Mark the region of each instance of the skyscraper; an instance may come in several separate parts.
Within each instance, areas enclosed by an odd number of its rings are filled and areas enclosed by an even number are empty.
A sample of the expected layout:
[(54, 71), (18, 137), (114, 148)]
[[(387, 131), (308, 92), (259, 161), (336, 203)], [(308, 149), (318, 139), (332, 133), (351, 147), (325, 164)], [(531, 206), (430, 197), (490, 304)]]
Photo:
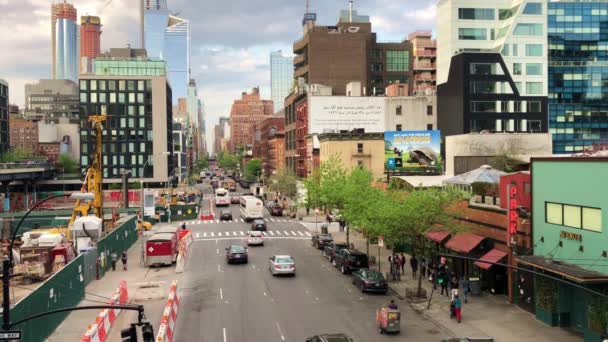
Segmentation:
[(271, 92), (271, 98), (273, 101), (275, 110), (279, 110), (283, 108), (285, 98), (290, 94), (293, 81), (293, 57), (284, 56), (281, 50), (270, 52)]
[(583, 3), (570, 0), (563, 0), (559, 2), (548, 2), (548, 31), (549, 47), (548, 51), (549, 115), (549, 130), (553, 135), (553, 153), (572, 153), (591, 147), (595, 143), (608, 142), (608, 67), (608, 29), (606, 25), (608, 21), (608, 1)]
[(9, 86), (7, 82), (1, 79), (0, 80), (0, 153), (3, 153), (9, 150), (10, 131), (9, 130), (9, 116), (8, 112), (9, 100)]
[[(54, 79), (63, 77), (57, 77), (57, 69), (56, 71), (57, 63), (57, 27), (56, 29), (58, 19), (68, 19), (74, 22), (74, 26), (77, 18), (77, 10), (73, 5), (68, 3), (64, 0), (64, 2), (51, 5), (51, 42), (52, 74), (52, 78)], [(63, 44), (59, 48), (63, 49)]]
[(100, 47), (101, 27), (100, 18), (97, 16), (81, 16), (80, 35), (80, 58), (81, 72), (85, 72), (90, 70), (90, 68), (86, 67), (92, 65), (92, 60), (100, 54)]

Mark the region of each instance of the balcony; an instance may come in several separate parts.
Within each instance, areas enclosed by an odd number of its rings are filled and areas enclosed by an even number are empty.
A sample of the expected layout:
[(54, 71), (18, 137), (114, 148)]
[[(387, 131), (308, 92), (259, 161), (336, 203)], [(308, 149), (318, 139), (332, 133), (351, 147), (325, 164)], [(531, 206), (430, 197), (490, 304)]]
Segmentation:
[(308, 64), (304, 66), (298, 67), (295, 68), (294, 73), (294, 78), (303, 77), (308, 74), (309, 68)]
[(307, 59), (305, 53), (298, 55), (295, 56), (293, 61), (295, 66), (301, 66), (307, 62)]
[(408, 33), (408, 40), (410, 40), (416, 37), (431, 37), (432, 35), (432, 31), (428, 30), (418, 30), (413, 32), (412, 31), (409, 35)]
[(428, 63), (416, 61), (414, 61), (413, 65), (413, 69), (416, 70), (435, 70), (436, 68), (436, 63)]
[(304, 37), (298, 40), (296, 40), (293, 44), (293, 53), (298, 54), (308, 45), (308, 38), (309, 37), (305, 36)]
[(436, 51), (432, 50), (416, 50), (414, 54), (415, 57), (419, 56), (432, 57), (436, 57)]
[(435, 76), (431, 74), (426, 73), (424, 74), (418, 74), (414, 75), (414, 81), (419, 82), (433, 82), (436, 80)]

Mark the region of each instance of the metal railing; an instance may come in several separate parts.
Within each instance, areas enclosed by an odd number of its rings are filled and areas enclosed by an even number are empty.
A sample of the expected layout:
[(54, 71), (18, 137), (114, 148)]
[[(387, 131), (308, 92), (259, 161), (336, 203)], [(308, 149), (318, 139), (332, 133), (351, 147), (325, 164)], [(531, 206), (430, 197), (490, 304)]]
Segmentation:
[(34, 168), (41, 168), (50, 169), (54, 168), (54, 165), (46, 161), (20, 161), (18, 162), (10, 162), (0, 163), (0, 169), (13, 169)]

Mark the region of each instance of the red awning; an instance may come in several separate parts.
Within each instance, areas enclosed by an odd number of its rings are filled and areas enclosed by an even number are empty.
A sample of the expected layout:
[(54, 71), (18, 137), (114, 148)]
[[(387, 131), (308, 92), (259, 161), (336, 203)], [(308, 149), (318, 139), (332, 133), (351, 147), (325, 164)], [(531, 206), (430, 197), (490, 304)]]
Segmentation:
[(433, 231), (425, 233), (427, 234), (424, 235), (429, 239), (438, 243), (442, 243), (450, 234), (450, 232), (446, 231)]
[[(507, 256), (507, 252), (502, 251), (497, 249), (493, 249), (481, 257), (479, 261), (474, 262), (475, 265), (483, 269), (487, 270), (494, 265), (492, 263), (495, 263)], [(487, 262), (482, 262), (485, 261)]]
[(470, 233), (458, 233), (449, 240), (445, 245), (445, 247), (451, 250), (462, 253), (468, 253), (480, 244), (480, 243), (485, 237), (476, 234)]

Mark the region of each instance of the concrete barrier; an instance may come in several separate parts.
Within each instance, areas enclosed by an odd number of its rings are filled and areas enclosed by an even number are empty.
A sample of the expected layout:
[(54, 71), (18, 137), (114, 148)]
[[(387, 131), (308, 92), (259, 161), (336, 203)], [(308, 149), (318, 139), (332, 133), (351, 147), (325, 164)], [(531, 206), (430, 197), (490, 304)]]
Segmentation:
[(179, 303), (179, 299), (177, 291), (177, 281), (174, 281), (171, 286), (168, 298), (159, 327), (157, 336), (155, 342), (172, 342), (174, 335), (176, 322), (178, 317)]
[(182, 273), (184, 270), (187, 258), (190, 245), (193, 241), (193, 234), (189, 231), (179, 239), (179, 244), (178, 248), (178, 253), (175, 272), (178, 273)]
[[(98, 315), (94, 324), (90, 325), (80, 341), (83, 342), (104, 342), (109, 334), (110, 329), (116, 318), (120, 314), (121, 310), (119, 309), (103, 309)], [(110, 305), (124, 305), (128, 299), (128, 295), (126, 281), (122, 280), (119, 286), (113, 293), (112, 298), (108, 303)]]

